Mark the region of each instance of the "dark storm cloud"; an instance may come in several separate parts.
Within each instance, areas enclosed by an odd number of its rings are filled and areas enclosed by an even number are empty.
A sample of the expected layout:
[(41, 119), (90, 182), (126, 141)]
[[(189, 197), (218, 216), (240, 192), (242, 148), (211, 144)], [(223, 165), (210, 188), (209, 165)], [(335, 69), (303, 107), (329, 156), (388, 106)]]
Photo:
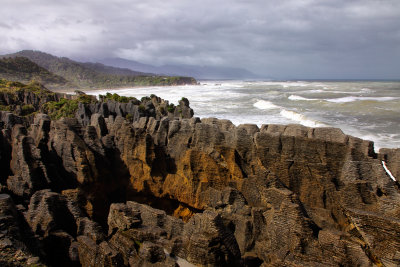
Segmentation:
[(122, 0), (114, 1), (95, 1), (85, 0), (77, 1), (23, 0), (15, 1), (3, 0), (0, 12), (2, 20), (0, 27), (3, 36), (0, 40), (1, 52), (14, 52), (21, 49), (35, 49), (73, 58), (88, 59), (118, 56), (153, 64), (176, 63), (243, 67), (269, 77), (304, 78), (400, 78), (400, 1), (396, 0), (317, 0), (255, 1), (226, 0), (216, 1), (205, 0), (201, 1), (165, 0), (141, 1)]

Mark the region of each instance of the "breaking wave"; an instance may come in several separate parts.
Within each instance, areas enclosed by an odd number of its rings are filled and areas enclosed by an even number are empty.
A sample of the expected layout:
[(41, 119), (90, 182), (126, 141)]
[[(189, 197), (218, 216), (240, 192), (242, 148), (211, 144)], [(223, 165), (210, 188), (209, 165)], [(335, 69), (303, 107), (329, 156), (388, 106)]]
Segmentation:
[(290, 100), (297, 101), (310, 101), (317, 100), (319, 99), (306, 98), (301, 96), (295, 95), (291, 95), (287, 98)]
[(297, 122), (305, 126), (312, 127), (326, 127), (329, 126), (325, 124), (316, 120), (311, 119), (302, 114), (293, 111), (289, 111), (284, 109), (280, 111), (280, 115), (286, 118)]
[(259, 109), (266, 110), (275, 109), (279, 109), (282, 108), (278, 106), (269, 101), (263, 100), (258, 100), (257, 102), (253, 104), (253, 106)]

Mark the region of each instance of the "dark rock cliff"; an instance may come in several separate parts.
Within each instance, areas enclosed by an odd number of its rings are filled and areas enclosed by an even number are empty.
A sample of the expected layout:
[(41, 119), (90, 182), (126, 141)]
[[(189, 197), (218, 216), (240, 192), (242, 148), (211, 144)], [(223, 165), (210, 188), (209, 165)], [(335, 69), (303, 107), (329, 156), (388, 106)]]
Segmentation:
[(52, 120), (45, 114), (39, 113), (34, 116), (33, 122), (8, 112), (0, 112), (0, 190), (0, 229), (1, 263), (12, 265), (12, 259), (20, 257), (16, 265), (43, 264), (56, 266), (175, 266), (183, 263), (205, 266), (400, 266), (400, 195), (399, 184), (388, 176), (382, 165), (383, 160), (396, 178), (400, 175), (399, 150), (386, 148), (378, 154), (374, 153), (372, 142), (345, 135), (337, 128), (309, 128), (298, 125), (264, 125), (260, 128), (252, 124), (236, 126), (226, 120), (194, 118), (187, 99), (183, 99), (173, 111), (166, 113), (169, 103), (154, 96), (146, 102), (121, 103), (109, 100), (79, 105), (75, 118)]

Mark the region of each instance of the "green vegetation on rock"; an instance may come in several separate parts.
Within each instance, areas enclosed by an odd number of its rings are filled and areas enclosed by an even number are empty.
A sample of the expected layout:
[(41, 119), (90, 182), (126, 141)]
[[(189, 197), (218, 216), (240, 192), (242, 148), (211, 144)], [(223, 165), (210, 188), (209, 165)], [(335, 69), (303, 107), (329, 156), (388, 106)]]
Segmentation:
[(133, 120), (133, 115), (129, 113), (128, 113), (125, 118), (129, 121), (132, 122)]
[(151, 100), (151, 97), (147, 96), (143, 96), (145, 97), (142, 97), (140, 101), (143, 102)]
[(175, 110), (175, 105), (172, 103), (167, 106), (167, 111), (171, 113), (173, 113)]
[[(64, 117), (74, 117), (80, 103), (88, 104), (91, 103), (96, 102), (96, 97), (88, 95), (82, 92), (77, 92), (76, 97), (72, 99), (61, 98), (59, 101), (52, 101), (50, 100), (58, 99), (55, 93), (47, 89), (41, 84), (35, 81), (25, 84), (19, 82), (9, 81), (0, 78), (0, 110), (6, 111), (10, 111), (22, 116), (27, 116), (39, 111), (40, 110), (48, 114), (51, 118), (56, 119)], [(38, 97), (39, 101), (34, 104), (26, 102), (25, 95), (28, 93), (32, 93)]]
[(59, 119), (63, 117), (74, 117), (76, 110), (77, 112), (78, 106), (78, 101), (74, 100), (61, 99), (59, 102), (51, 101), (52, 102), (47, 102), (44, 107), (45, 110), (52, 119)]
[(33, 81), (27, 84), (24, 84), (20, 82), (10, 81), (5, 80), (0, 78), (0, 111), (8, 111), (20, 116), (29, 116), (34, 114), (40, 110), (41, 105), (50, 100), (56, 99), (56, 94), (50, 91), (37, 81)]
[(25, 105), (22, 106), (22, 111), (21, 115), (24, 116), (31, 114), (36, 111), (35, 110), (35, 109), (33, 105), (29, 104)]
[(53, 119), (59, 119), (65, 117), (73, 118), (79, 106), (79, 103), (89, 104), (95, 102), (96, 102), (95, 98), (92, 96), (86, 95), (80, 95), (76, 98), (75, 99), (71, 99), (61, 98), (59, 102), (53, 101), (48, 102), (43, 105), (43, 107), (44, 111)]
[(14, 95), (18, 93), (31, 92), (37, 95), (47, 96), (52, 95), (56, 94), (46, 88), (40, 83), (36, 81), (32, 81), (27, 84), (26, 84), (19, 82), (14, 81), (10, 81), (3, 79), (0, 78), (0, 93), (5, 93), (10, 95)]
[(0, 103), (0, 111), (11, 111), (11, 110), (10, 106), (6, 105), (1, 105)]
[[(57, 120), (64, 117), (70, 118), (82, 116), (83, 112), (88, 108), (93, 109), (93, 105), (89, 107), (87, 106), (81, 110), (81, 104), (87, 105), (98, 102), (94, 95), (88, 95), (84, 92), (79, 90), (75, 90), (75, 95), (67, 95), (53, 92), (47, 89), (41, 84), (35, 81), (27, 84), (0, 79), (0, 111), (9, 111), (19, 116), (25, 116), (30, 117), (38, 112), (47, 113), (51, 119)], [(154, 94), (142, 97), (140, 101), (134, 97), (122, 96), (116, 93), (110, 93), (108, 92), (104, 95), (99, 95), (99, 101), (107, 103), (108, 102), (130, 103), (127, 105), (111, 105), (117, 107), (127, 120), (132, 121), (136, 115), (132, 114), (133, 109), (131, 105), (135, 105), (138, 109), (140, 115), (151, 113), (155, 116), (164, 116), (171, 112), (173, 115), (177, 108), (182, 117), (183, 110), (180, 103), (178, 107), (171, 103), (161, 100)]]
[(142, 104), (140, 104), (138, 108), (139, 108), (139, 110), (144, 112), (145, 110), (145, 106)]
[(127, 103), (131, 100), (133, 100), (137, 101), (138, 100), (134, 97), (131, 97), (121, 96), (115, 93), (113, 94), (107, 92), (106, 95), (99, 95), (99, 99), (104, 101), (105, 100), (113, 100), (122, 103)]

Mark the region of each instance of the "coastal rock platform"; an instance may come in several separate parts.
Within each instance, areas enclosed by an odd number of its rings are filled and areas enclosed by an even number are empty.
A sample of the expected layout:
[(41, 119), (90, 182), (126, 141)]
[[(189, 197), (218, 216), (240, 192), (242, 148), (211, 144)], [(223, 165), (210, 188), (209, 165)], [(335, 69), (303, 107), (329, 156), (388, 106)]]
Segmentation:
[[(310, 128), (299, 125), (264, 125), (260, 127), (250, 124), (236, 126), (229, 121), (212, 118), (196, 119), (187, 99), (181, 100), (175, 110), (165, 111), (169, 103), (155, 96), (144, 101), (123, 103), (109, 99), (88, 104), (80, 103), (74, 118), (53, 119), (39, 110), (31, 119), (6, 111), (0, 111), (0, 249), (0, 266), (12, 266), (47, 265), (52, 266), (320, 266), (400, 266), (400, 189), (398, 179), (400, 175), (400, 149), (384, 149), (375, 154), (372, 142), (346, 135), (338, 128)], [(29, 96), (25, 96), (26, 105), (30, 103)], [(383, 162), (394, 178), (383, 168)], [(41, 99), (32, 98), (38, 105)]]

